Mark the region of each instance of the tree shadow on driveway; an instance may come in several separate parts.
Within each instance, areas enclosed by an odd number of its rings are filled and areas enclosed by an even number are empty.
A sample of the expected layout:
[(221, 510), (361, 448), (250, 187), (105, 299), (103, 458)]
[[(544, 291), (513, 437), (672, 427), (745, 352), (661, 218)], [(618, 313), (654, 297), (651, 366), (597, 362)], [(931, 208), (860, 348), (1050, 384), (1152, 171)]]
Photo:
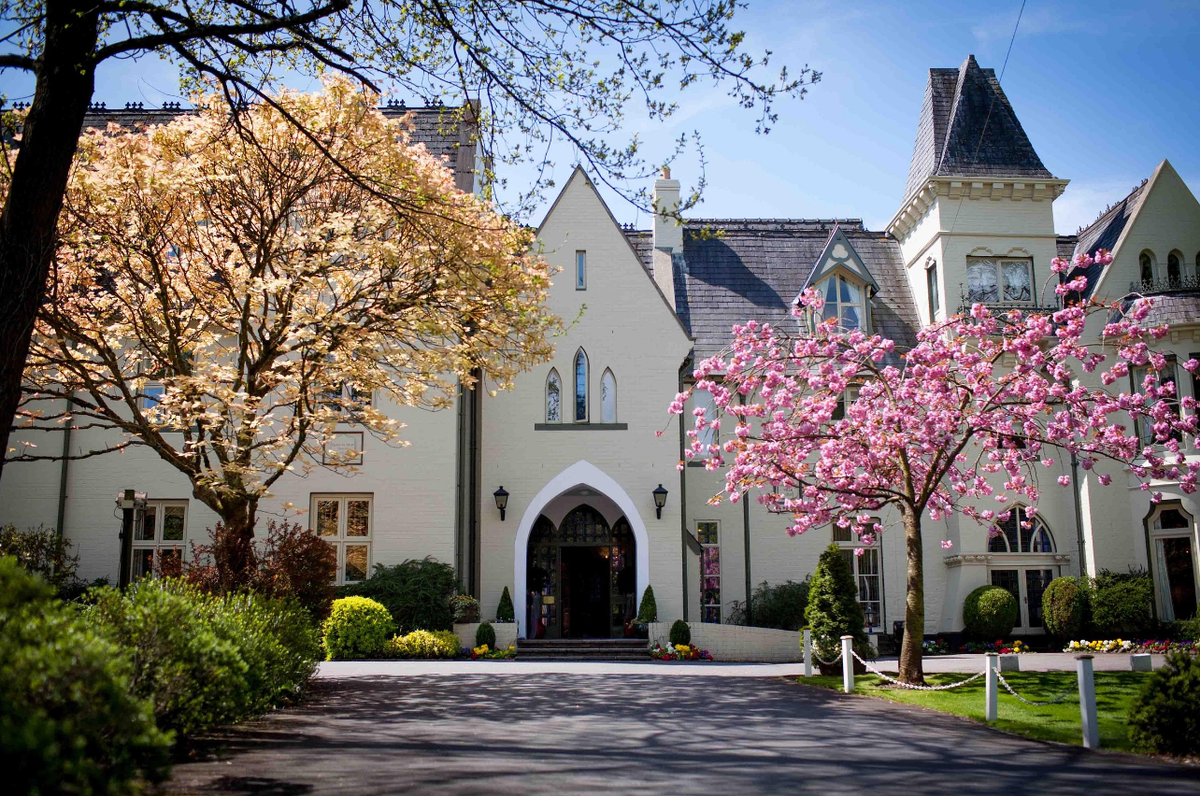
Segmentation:
[(1053, 790), (1057, 793), (1198, 793), (1200, 771), (1127, 755), (1098, 753), (1009, 736), (961, 719), (880, 701), (852, 698), (771, 678), (687, 677), (605, 674), (455, 674), (320, 680), (307, 703), (202, 741), (203, 759), (177, 767), (170, 789), (177, 793), (296, 794), (456, 793), (699, 792), (726, 794), (789, 792), (851, 793), (1006, 793)]

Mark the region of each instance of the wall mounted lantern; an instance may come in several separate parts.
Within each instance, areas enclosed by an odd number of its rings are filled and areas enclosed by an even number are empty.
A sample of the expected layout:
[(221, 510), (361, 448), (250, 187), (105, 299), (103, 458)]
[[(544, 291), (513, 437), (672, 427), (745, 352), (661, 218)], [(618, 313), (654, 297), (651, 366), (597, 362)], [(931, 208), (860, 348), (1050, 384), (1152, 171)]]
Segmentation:
[(655, 506), (657, 519), (661, 519), (662, 510), (665, 505), (668, 492), (660, 482), (657, 488), (652, 491)]
[(500, 512), (501, 521), (504, 521), (509, 495), (502, 485), (493, 493), (495, 503)]

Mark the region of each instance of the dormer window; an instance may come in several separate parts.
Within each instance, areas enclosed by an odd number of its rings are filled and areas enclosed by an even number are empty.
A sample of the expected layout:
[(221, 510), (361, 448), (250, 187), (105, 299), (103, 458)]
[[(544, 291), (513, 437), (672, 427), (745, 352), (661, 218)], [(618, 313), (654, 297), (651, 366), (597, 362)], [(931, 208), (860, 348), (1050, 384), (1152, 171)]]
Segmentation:
[(838, 319), (837, 326), (844, 331), (859, 329), (866, 330), (865, 292), (863, 286), (841, 274), (836, 274), (830, 276), (818, 285), (818, 292), (825, 301), (820, 318), (821, 322), (834, 318)]
[(1026, 258), (967, 257), (967, 286), (969, 303), (1031, 303), (1033, 299), (1032, 259)]

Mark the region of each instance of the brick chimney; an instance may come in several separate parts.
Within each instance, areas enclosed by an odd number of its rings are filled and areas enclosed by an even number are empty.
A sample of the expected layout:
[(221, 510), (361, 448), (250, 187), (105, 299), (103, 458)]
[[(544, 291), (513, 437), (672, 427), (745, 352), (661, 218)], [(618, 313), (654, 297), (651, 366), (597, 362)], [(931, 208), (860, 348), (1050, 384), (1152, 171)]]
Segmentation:
[(672, 307), (675, 308), (674, 263), (683, 261), (683, 227), (670, 213), (677, 211), (680, 201), (680, 182), (671, 178), (670, 167), (663, 167), (660, 177), (655, 181), (653, 199), (655, 209), (653, 231), (653, 277)]

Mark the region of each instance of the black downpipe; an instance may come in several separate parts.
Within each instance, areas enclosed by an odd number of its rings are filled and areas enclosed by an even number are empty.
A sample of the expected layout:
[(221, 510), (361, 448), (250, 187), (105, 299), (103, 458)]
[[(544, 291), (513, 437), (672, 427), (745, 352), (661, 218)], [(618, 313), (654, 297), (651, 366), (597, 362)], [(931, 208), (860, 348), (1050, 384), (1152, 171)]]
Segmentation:
[(1081, 495), (1078, 473), (1078, 462), (1076, 454), (1072, 453), (1071, 462), (1073, 492), (1074, 498), (1074, 509), (1076, 526), (1079, 561), (1079, 574), (1081, 578), (1086, 577), (1086, 557), (1083, 531)]
[[(752, 585), (751, 562), (750, 515), (750, 510), (747, 493), (743, 493), (741, 499), (743, 506), (743, 516), (745, 571), (745, 598), (746, 626), (752, 626)], [(740, 395), (740, 403), (745, 406), (746, 400), (745, 395)]]
[[(64, 535), (64, 531), (66, 500), (66, 494), (69, 472), (69, 457), (72, 432), (72, 421), (68, 420), (64, 426), (62, 450), (62, 458), (60, 470), (60, 482), (57, 507), (56, 532), (60, 540)], [(69, 396), (66, 401), (66, 409), (69, 416), (74, 403)]]
[[(681, 535), (682, 596), (683, 601), (682, 616), (684, 622), (688, 621), (689, 611), (687, 582), (688, 578), (688, 558), (689, 554), (687, 540), (688, 535), (686, 489), (686, 465), (680, 472), (680, 493), (681, 515), (680, 527)], [(684, 421), (685, 415), (679, 415), (679, 461), (684, 462), (684, 446), (685, 442)], [(679, 382), (679, 392), (684, 391), (682, 376)]]

